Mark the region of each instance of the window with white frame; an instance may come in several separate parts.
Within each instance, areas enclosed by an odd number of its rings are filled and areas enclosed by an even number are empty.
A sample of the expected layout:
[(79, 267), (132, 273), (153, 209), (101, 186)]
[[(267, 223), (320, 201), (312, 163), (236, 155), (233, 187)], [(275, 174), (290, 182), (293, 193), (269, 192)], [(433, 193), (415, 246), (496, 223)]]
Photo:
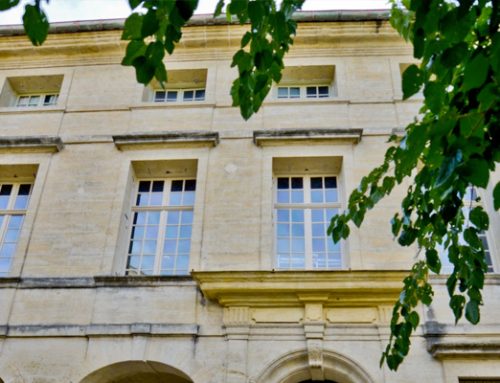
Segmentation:
[(155, 90), (154, 95), (154, 102), (182, 102), (201, 101), (205, 101), (205, 89), (168, 89), (164, 90)]
[(32, 183), (20, 183), (6, 182), (0, 184), (0, 277), (4, 277), (8, 275), (16, 248), (18, 240), (28, 205), (32, 188)]
[(331, 238), (326, 233), (331, 218), (338, 213), (341, 206), (337, 184), (337, 176), (311, 176), (300, 176), (276, 177), (275, 182), (275, 235), (276, 269), (338, 269), (342, 267), (342, 256), (340, 243), (334, 244)]
[(37, 107), (52, 106), (57, 104), (58, 94), (33, 94), (31, 95), (20, 95), (17, 100), (16, 107)]
[(193, 219), (196, 184), (196, 179), (143, 179), (138, 182), (135, 202), (132, 211), (133, 220), (131, 230), (126, 271), (127, 275), (188, 275), (189, 260)]
[(277, 99), (291, 99), (310, 98), (314, 99), (321, 98), (330, 98), (330, 85), (309, 85), (307, 86), (279, 86), (277, 89)]
[[(473, 187), (468, 187), (463, 200), (463, 211), (466, 222), (465, 224), (466, 228), (468, 226), (469, 216), (470, 212), (476, 207), (481, 205), (477, 194), (477, 190)], [(485, 261), (488, 269), (486, 270), (489, 272), (494, 272), (493, 265), (490, 247), (488, 243), (488, 231), (482, 231), (477, 234), (482, 243), (485, 255)], [(442, 266), (442, 273), (451, 273), (454, 267), (448, 258), (447, 254), (441, 245), (437, 249), (440, 255)], [(465, 239), (461, 238), (461, 242), (465, 243)]]

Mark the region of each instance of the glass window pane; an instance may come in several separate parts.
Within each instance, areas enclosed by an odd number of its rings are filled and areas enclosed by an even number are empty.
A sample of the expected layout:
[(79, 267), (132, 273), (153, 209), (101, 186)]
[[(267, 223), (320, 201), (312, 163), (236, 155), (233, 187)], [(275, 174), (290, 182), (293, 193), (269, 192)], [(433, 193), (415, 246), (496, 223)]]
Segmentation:
[(337, 182), (336, 177), (325, 177), (325, 187), (328, 188), (337, 188)]
[(182, 211), (181, 223), (184, 224), (191, 224), (193, 221), (193, 212), (191, 211)]
[(9, 196), (11, 194), (13, 186), (12, 184), (3, 184), (0, 190), (0, 196)]
[(36, 95), (38, 96), (31, 96), (29, 100), (29, 106), (38, 106), (40, 102), (40, 96)]
[(288, 98), (288, 88), (286, 87), (278, 87), (278, 98)]
[(324, 97), (328, 97), (329, 95), (329, 87), (327, 86), (319, 86), (318, 89), (318, 93), (319, 97), (323, 98)]
[(162, 205), (163, 193), (159, 192), (155, 192), (157, 193), (150, 193), (150, 197), (149, 206), (160, 206)]
[(27, 195), (18, 195), (15, 202), (14, 209), (18, 210), (22, 209), (26, 209), (28, 202), (29, 196)]
[(318, 252), (324, 252), (325, 250), (325, 241), (322, 237), (321, 239), (313, 239), (312, 242), (312, 247), (313, 251)]
[(191, 192), (184, 192), (183, 205), (191, 206), (194, 205), (195, 197), (195, 193), (190, 191)]
[(174, 192), (178, 192), (183, 190), (183, 180), (173, 180), (171, 186), (171, 191)]
[(278, 178), (278, 189), (289, 189), (289, 178), (285, 178), (282, 177)]
[(178, 92), (176, 91), (168, 91), (167, 94), (167, 102), (173, 102), (177, 101)]
[(277, 249), (279, 253), (286, 253), (290, 251), (289, 240), (287, 239), (278, 239), (277, 242)]
[(277, 235), (282, 237), (286, 237), (290, 235), (289, 225), (287, 224), (278, 224), (277, 227)]
[(141, 262), (141, 269), (144, 271), (151, 271), (154, 269), (154, 265), (155, 257), (153, 256), (143, 256)]
[(152, 186), (152, 191), (155, 192), (163, 192), (164, 185), (164, 181), (153, 181)]
[(144, 226), (135, 226), (132, 228), (131, 235), (131, 239), (142, 239), (144, 236), (144, 231), (145, 233)]
[(175, 225), (179, 223), (180, 216), (180, 212), (178, 211), (169, 211), (167, 215), (167, 224), (171, 225)]
[(338, 198), (337, 189), (326, 189), (325, 192), (325, 196), (326, 202), (338, 202)]
[(278, 209), (277, 212), (277, 218), (278, 222), (289, 222), (290, 220), (290, 213), (288, 209)]
[(301, 190), (292, 190), (292, 198), (291, 202), (294, 203), (303, 203), (304, 201), (304, 192)]
[(185, 92), (184, 90), (183, 101), (192, 101), (194, 97), (194, 92), (191, 90), (186, 90)]
[(323, 185), (323, 181), (322, 177), (312, 177), (311, 180), (311, 189), (322, 189)]
[(173, 192), (170, 194), (169, 201), (169, 205), (172, 206), (181, 206), (182, 192)]
[(280, 203), (288, 203), (290, 202), (289, 198), (290, 192), (287, 190), (278, 190), (277, 197), (277, 202)]
[(21, 227), (23, 220), (24, 216), (20, 215), (12, 215), (9, 220), (8, 228), (11, 229), (18, 229)]
[(320, 223), (318, 224), (312, 224), (312, 233), (313, 237), (321, 237), (326, 235), (326, 232), (324, 224)]
[(189, 253), (190, 251), (190, 240), (179, 240), (178, 244), (178, 248), (177, 252), (180, 253)]
[(163, 253), (166, 254), (174, 254), (176, 253), (176, 249), (177, 241), (175, 240), (165, 240), (164, 245)]
[(190, 180), (185, 180), (185, 185), (184, 190), (187, 191), (195, 191), (196, 189), (196, 180), (192, 179)]
[(158, 230), (159, 230), (158, 226), (154, 225), (156, 226), (148, 226), (146, 227), (145, 238), (150, 239), (157, 239), (158, 235)]
[(160, 218), (160, 212), (156, 212), (148, 212), (147, 215), (147, 224), (150, 225), (155, 225), (159, 224)]
[(290, 87), (289, 90), (290, 98), (299, 98), (300, 96), (300, 88), (298, 87)]
[(290, 268), (293, 269), (301, 269), (305, 267), (305, 258), (303, 254), (294, 254), (290, 259)]
[(199, 89), (201, 90), (196, 90), (195, 95), (195, 99), (198, 101), (203, 101), (205, 98), (205, 89)]
[(29, 100), (29, 96), (20, 96), (17, 103), (17, 106), (24, 107), (28, 105)]
[(162, 261), (161, 268), (163, 270), (168, 270), (172, 271), (174, 269), (175, 265), (175, 256), (171, 255), (167, 255), (162, 257)]
[(128, 258), (127, 269), (138, 269), (140, 265), (140, 257), (138, 256), (131, 256)]
[(292, 210), (292, 221), (295, 222), (304, 222), (304, 211), (302, 210)]
[(144, 242), (143, 240), (143, 247), (142, 245), (143, 254), (147, 254), (151, 255), (152, 254), (154, 255), (156, 252), (156, 241), (149, 240), (145, 240)]
[(317, 88), (314, 86), (310, 86), (306, 88), (307, 93), (307, 97), (309, 98), (313, 97), (314, 99), (317, 95)]
[(13, 257), (15, 251), (16, 245), (15, 243), (4, 243), (1, 248), (0, 251), (0, 257)]
[(22, 184), (19, 186), (19, 190), (18, 194), (21, 195), (29, 195), (30, 193), (31, 188), (31, 184)]
[(301, 253), (305, 251), (305, 247), (304, 238), (292, 238), (291, 244), (292, 246), (292, 252), (297, 253)]
[(321, 209), (313, 209), (311, 210), (312, 220), (314, 222), (324, 222), (324, 211)]
[(166, 228), (165, 237), (168, 238), (177, 238), (178, 234), (178, 226), (167, 226)]
[(292, 183), (292, 189), (302, 189), (303, 187), (303, 178), (301, 177), (294, 177), (290, 180), (292, 180), (291, 185)]
[(0, 276), (4, 276), (8, 273), (10, 269), (11, 259), (9, 258), (0, 258)]
[(163, 102), (165, 99), (166, 92), (164, 91), (155, 91), (154, 100), (154, 102)]
[(176, 264), (177, 274), (178, 274), (181, 272), (187, 272), (189, 265), (189, 256), (187, 255), (178, 255)]
[(145, 224), (146, 220), (146, 212), (135, 212), (134, 215), (133, 224)]
[(150, 181), (140, 181), (139, 184), (139, 192), (148, 192), (150, 191), (150, 187), (151, 183)]
[(323, 199), (323, 190), (321, 189), (319, 190), (312, 190), (311, 193), (311, 202), (316, 203), (320, 203), (324, 202)]
[(13, 229), (15, 230), (7, 230), (7, 231), (4, 238), (4, 242), (11, 242), (15, 243), (17, 241), (19, 234), (20, 231), (17, 229)]
[(179, 237), (182, 238), (189, 238), (191, 237), (192, 227), (189, 225), (182, 225), (181, 227), (180, 225), (180, 230)]
[(297, 237), (303, 237), (304, 235), (304, 224), (292, 224), (292, 236)]

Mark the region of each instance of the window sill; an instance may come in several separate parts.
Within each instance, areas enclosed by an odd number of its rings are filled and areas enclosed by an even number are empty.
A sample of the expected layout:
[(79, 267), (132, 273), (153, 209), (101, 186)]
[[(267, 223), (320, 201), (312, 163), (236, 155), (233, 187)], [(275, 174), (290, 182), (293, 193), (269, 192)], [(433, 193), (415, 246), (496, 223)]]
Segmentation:
[(263, 105), (283, 105), (308, 104), (342, 104), (350, 102), (347, 98), (331, 97), (329, 98), (309, 98), (287, 99), (279, 99), (273, 98), (265, 101)]
[(67, 109), (64, 106), (57, 106), (35, 107), (0, 107), (0, 114), (23, 114), (30, 113), (28, 114), (35, 113), (46, 113), (63, 112)]
[(363, 133), (363, 129), (282, 129), (280, 130), (272, 130), (266, 131), (262, 130), (254, 131), (253, 134), (254, 143), (258, 146), (270, 146), (284, 144), (288, 144), (292, 142), (299, 141), (345, 141), (353, 143), (358, 143), (361, 139)]
[(138, 149), (145, 147), (160, 146), (160, 147), (176, 145), (206, 146), (213, 147), (219, 143), (219, 136), (217, 132), (193, 131), (184, 131), (180, 132), (169, 132), (147, 133), (135, 133), (124, 135), (118, 135), (112, 136), (115, 145), (119, 150)]
[(13, 136), (11, 137), (4, 137), (0, 138), (0, 150), (15, 150), (39, 152), (48, 152), (53, 153), (61, 151), (64, 147), (64, 145), (60, 137), (42, 136), (31, 136), (25, 137)]
[(134, 104), (130, 107), (132, 110), (137, 109), (161, 109), (165, 108), (172, 109), (179, 109), (200, 107), (201, 108), (210, 108), (215, 107), (215, 103), (206, 101), (195, 101), (191, 102), (173, 102), (169, 103), (165, 102), (146, 102), (138, 104)]

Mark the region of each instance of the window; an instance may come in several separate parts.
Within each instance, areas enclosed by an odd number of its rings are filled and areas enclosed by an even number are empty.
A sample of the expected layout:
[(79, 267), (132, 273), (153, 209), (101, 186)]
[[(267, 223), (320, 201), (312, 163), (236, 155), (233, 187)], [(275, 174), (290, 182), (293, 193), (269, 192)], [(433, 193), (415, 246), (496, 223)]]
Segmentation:
[(278, 87), (278, 91), (277, 95), (278, 99), (287, 99), (310, 98), (326, 98), (330, 97), (330, 87), (327, 85), (313, 85), (309, 86), (304, 86), (300, 87), (298, 86)]
[(63, 80), (63, 75), (49, 75), (45, 76), (13, 77), (8, 77), (0, 94), (0, 104), (3, 106), (28, 107), (32, 108), (53, 106), (57, 104)]
[(9, 272), (26, 212), (32, 188), (32, 183), (11, 183), (0, 183), (0, 277), (7, 276)]
[(154, 93), (154, 102), (180, 102), (201, 101), (205, 101), (205, 89), (180, 89), (174, 90), (169, 89), (165, 90), (156, 90)]
[(17, 102), (16, 106), (21, 107), (32, 107), (49, 106), (56, 105), (58, 97), (58, 94), (35, 94), (33, 95), (25, 95), (19, 96)]
[[(466, 221), (468, 221), (470, 212), (477, 206), (481, 205), (478, 197), (476, 189), (473, 187), (469, 187), (466, 192), (463, 202), (463, 210)], [(483, 231), (477, 234), (482, 242), (485, 255), (485, 261), (488, 267), (487, 272), (493, 272), (493, 266), (490, 247), (489, 246), (487, 236), (487, 232)], [(447, 257), (447, 251), (446, 253), (441, 245), (437, 250), (440, 254), (441, 261), (442, 265), (442, 272), (447, 273), (451, 273), (454, 267)], [(462, 238), (461, 241), (466, 242)]]
[(127, 275), (188, 275), (189, 260), (193, 219), (193, 210), (195, 198), (196, 180), (190, 178), (184, 179), (143, 179), (138, 182), (134, 205), (132, 209), (133, 220), (131, 230), (126, 271)]
[(331, 238), (326, 233), (331, 218), (339, 212), (340, 204), (336, 176), (288, 176), (286, 177), (277, 177), (275, 181), (275, 233), (276, 265), (277, 269), (337, 269), (342, 267), (342, 260), (340, 243), (334, 244)]

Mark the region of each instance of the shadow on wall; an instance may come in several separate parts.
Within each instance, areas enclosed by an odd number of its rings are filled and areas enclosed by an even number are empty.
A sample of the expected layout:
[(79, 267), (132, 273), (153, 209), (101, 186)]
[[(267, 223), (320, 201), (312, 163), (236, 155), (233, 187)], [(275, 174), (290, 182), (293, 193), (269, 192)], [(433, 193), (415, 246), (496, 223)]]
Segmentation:
[(163, 383), (167, 382), (172, 383), (194, 383), (189, 377), (181, 371), (162, 363), (150, 361), (125, 361), (106, 366), (95, 371), (86, 376), (80, 383)]

